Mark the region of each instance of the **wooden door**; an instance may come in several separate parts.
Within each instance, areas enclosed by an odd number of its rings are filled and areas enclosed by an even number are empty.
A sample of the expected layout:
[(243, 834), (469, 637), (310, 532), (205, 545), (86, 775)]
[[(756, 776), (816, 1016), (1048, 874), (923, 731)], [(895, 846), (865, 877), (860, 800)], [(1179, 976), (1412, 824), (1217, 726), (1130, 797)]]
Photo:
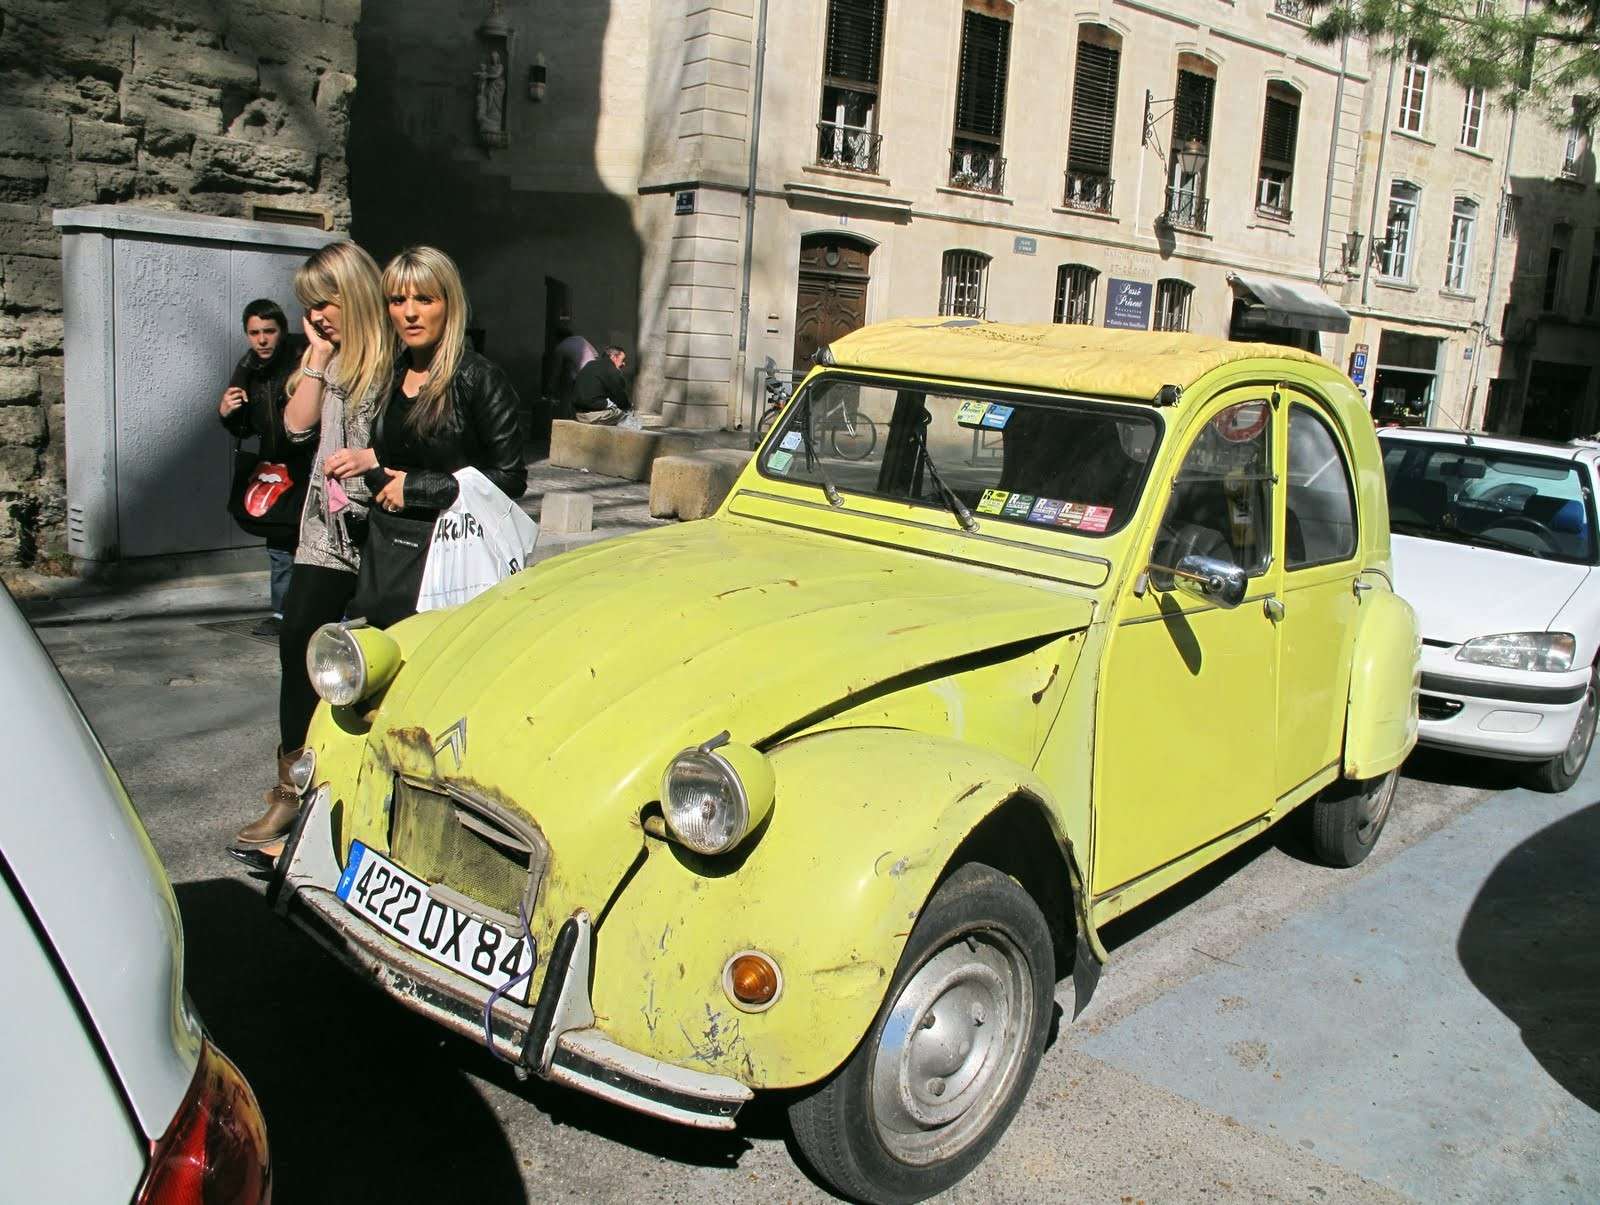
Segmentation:
[(802, 241), (797, 292), (795, 338), (793, 367), (801, 374), (811, 367), (815, 353), (822, 347), (865, 324), (871, 248), (843, 235), (812, 235)]

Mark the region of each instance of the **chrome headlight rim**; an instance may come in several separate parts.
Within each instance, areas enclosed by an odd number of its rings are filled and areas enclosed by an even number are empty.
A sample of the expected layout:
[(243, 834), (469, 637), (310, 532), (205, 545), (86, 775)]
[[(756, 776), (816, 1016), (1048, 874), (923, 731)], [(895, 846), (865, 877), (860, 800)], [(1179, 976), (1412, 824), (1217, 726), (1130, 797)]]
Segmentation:
[[(1571, 672), (1574, 667), (1576, 651), (1576, 639), (1573, 633), (1562, 631), (1520, 631), (1490, 634), (1465, 641), (1456, 652), (1455, 659), (1464, 663), (1531, 673), (1556, 673)], [(1548, 664), (1523, 664), (1530, 660), (1544, 660)]]
[[(307, 646), (306, 657), (307, 674), (313, 688), (319, 697), (334, 706), (352, 706), (366, 696), (369, 677), (368, 661), (360, 643), (353, 635), (351, 623), (342, 622), (323, 624), (313, 634)], [(319, 650), (319, 641), (332, 637), (337, 639), (353, 653), (356, 664), (355, 680), (345, 689), (330, 693), (325, 692), (320, 682), (316, 657)]]
[[(723, 854), (737, 847), (751, 832), (751, 808), (749, 795), (737, 771), (727, 759), (718, 754), (717, 749), (730, 740), (730, 734), (725, 731), (700, 745), (682, 750), (670, 760), (662, 775), (661, 790), (662, 814), (668, 831), (677, 842), (693, 852), (708, 856)], [(674, 808), (672, 800), (672, 780), (679, 768), (691, 764), (697, 764), (714, 772), (728, 790), (728, 805), (735, 813), (735, 821), (726, 840), (718, 844), (690, 838), (674, 821)]]
[(295, 760), (289, 767), (288, 775), (291, 785), (298, 795), (305, 796), (310, 789), (315, 779), (316, 763), (316, 750), (309, 744), (303, 747)]

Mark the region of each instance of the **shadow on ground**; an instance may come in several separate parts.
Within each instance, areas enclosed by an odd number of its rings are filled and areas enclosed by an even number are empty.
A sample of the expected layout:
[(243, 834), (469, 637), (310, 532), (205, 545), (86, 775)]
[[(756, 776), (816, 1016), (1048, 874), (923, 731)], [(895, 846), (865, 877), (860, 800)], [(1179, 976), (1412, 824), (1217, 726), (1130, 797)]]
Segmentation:
[(734, 1167), (752, 1144), (746, 1139), (785, 1133), (782, 1105), (758, 1099), (741, 1114), (738, 1134), (709, 1133), (661, 1122), (537, 1080), (523, 1082), (482, 1048), (417, 1017), (369, 986), (268, 910), (259, 890), (233, 879), (215, 879), (175, 886), (185, 926), (187, 987), (214, 1038), (251, 1081), (267, 1119), (275, 1172), (275, 1196), (282, 1200), (466, 1200), (528, 1202), (527, 1170), (479, 1082), (485, 1081), (517, 1097), (507, 1107), (537, 1110), (558, 1126), (580, 1129), (654, 1157), (706, 1167)]
[(1477, 989), (1516, 1025), (1528, 1050), (1555, 1081), (1588, 1107), (1600, 1112), (1600, 1052), (1595, 1039), (1600, 1003), (1600, 888), (1596, 855), (1600, 848), (1600, 804), (1594, 804), (1538, 832), (1508, 853), (1485, 880), (1466, 917), (1456, 946), (1462, 966)]

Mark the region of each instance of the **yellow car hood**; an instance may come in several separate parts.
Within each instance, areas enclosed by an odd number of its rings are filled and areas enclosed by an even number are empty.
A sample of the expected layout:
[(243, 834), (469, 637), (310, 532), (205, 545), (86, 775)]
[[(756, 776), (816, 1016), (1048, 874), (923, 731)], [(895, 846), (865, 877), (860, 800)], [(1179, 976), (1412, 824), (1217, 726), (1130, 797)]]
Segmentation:
[[(720, 518), (651, 531), (565, 555), (524, 572), (440, 622), (410, 655), (382, 702), (371, 736), (391, 764), (411, 763), (420, 750), (440, 745), (431, 773), (498, 800), (535, 821), (550, 842), (553, 868), (608, 893), (638, 847), (619, 848), (617, 824), (635, 822), (641, 806), (659, 797), (659, 777), (672, 755), (727, 728), (735, 740), (756, 744), (817, 719), (868, 689), (896, 689), (900, 679), (959, 672), (975, 655), (1083, 628), (1093, 615), (1093, 603), (1052, 584), (832, 537)], [(459, 724), (464, 738), (452, 748), (446, 737)]]

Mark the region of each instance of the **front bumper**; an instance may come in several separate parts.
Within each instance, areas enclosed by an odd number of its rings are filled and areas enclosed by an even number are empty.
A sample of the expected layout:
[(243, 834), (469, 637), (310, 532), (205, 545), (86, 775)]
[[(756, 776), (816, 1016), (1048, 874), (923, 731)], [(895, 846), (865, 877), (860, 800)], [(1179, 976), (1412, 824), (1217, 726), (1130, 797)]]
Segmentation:
[(659, 1118), (699, 1128), (732, 1130), (739, 1110), (754, 1094), (737, 1080), (661, 1062), (615, 1043), (596, 1026), (588, 992), (594, 935), (590, 916), (581, 909), (565, 921), (548, 955), (544, 984), (531, 1008), (500, 998), (485, 1019), (490, 990), (401, 946), (353, 914), (334, 893), (341, 873), (334, 849), (325, 789), (309, 796), (268, 890), (271, 904), (341, 960), (368, 974), (383, 992), (453, 1032), (490, 1045), (495, 1054), (527, 1072)]
[(1590, 675), (1587, 666), (1565, 673), (1537, 673), (1478, 666), (1455, 659), (1455, 648), (1424, 647), (1419, 704), (1419, 741), (1425, 744), (1517, 761), (1541, 761), (1565, 752), (1583, 705)]

